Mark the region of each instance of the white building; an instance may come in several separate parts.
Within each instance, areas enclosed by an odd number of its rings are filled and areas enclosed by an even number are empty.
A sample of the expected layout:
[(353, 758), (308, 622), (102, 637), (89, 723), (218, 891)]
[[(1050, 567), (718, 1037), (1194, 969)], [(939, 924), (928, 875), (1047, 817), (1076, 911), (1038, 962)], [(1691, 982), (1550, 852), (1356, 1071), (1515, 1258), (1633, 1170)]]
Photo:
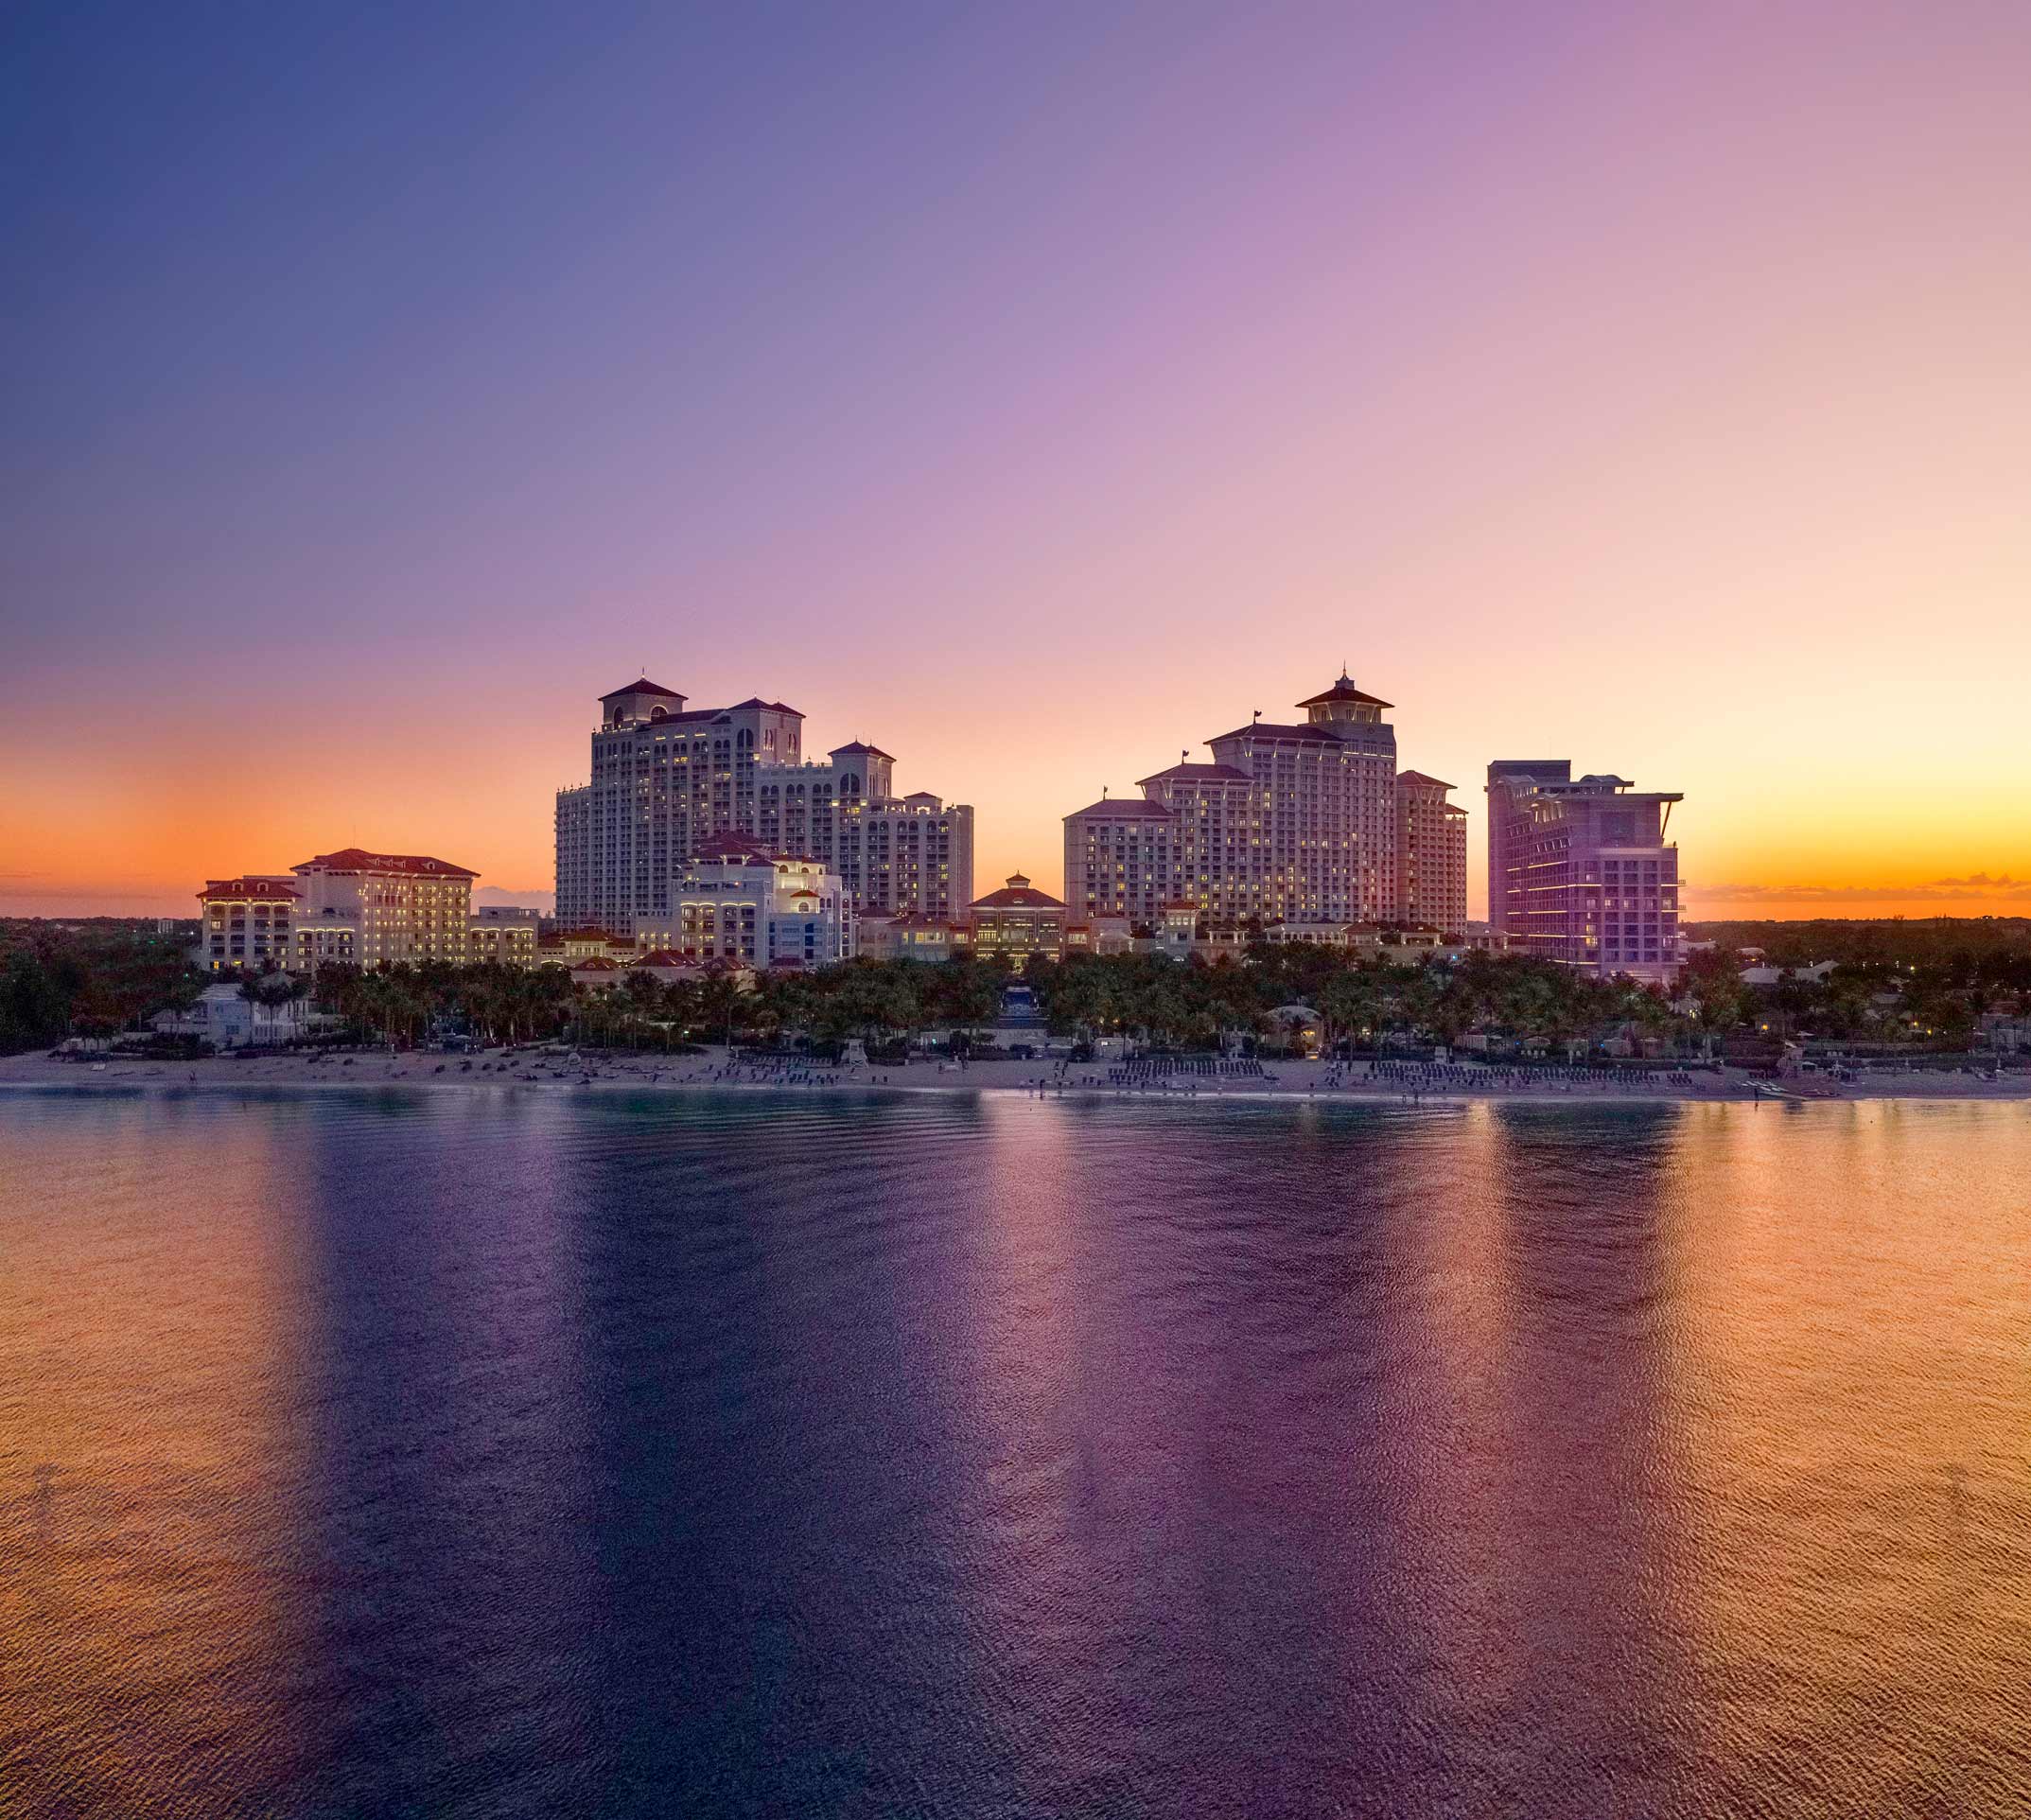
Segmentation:
[(374, 853), (354, 847), (316, 857), (292, 868), (302, 901), (295, 917), (300, 958), (341, 958), (340, 948), (351, 951), (343, 956), (364, 969), (435, 960), (462, 963), (467, 954), (474, 872), (429, 856)]
[(295, 919), (302, 901), (294, 879), (254, 875), (210, 881), (198, 895), (201, 905), (201, 935), (191, 958), (201, 970), (217, 972), (241, 967), (255, 971), (290, 966), (295, 956)]
[(593, 925), (629, 936), (672, 926), (685, 865), (712, 840), (728, 833), (757, 840), (767, 852), (809, 857), (844, 883), (853, 910), (957, 916), (972, 897), (972, 811), (927, 794), (894, 798), (891, 756), (859, 741), (833, 750), (823, 764), (802, 760), (802, 714), (784, 704), (753, 697), (727, 709), (690, 709), (685, 696), (645, 678), (601, 698), (601, 723), (593, 734), (590, 781), (557, 794), (555, 820), (558, 919), (567, 925)]
[(150, 1021), (152, 1029), (166, 1034), (197, 1037), (221, 1050), (253, 1045), (272, 1045), (301, 1040), (317, 1021), (306, 998), (289, 998), (275, 1004), (254, 1003), (243, 996), (237, 984), (220, 983), (206, 987), (188, 1010), (160, 1012)]
[(671, 913), (657, 924), (639, 919), (634, 938), (644, 951), (661, 951), (691, 966), (717, 960), (758, 969), (827, 966), (854, 954), (854, 915), (840, 880), (814, 860), (768, 854), (757, 842), (736, 835), (711, 835), (674, 880)]

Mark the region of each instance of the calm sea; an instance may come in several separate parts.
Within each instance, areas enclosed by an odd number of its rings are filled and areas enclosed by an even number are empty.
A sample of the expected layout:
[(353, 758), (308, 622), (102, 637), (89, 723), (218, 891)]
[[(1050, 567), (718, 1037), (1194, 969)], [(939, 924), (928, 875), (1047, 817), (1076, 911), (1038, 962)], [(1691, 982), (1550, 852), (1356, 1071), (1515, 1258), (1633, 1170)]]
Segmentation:
[(0, 1811), (9, 1815), (2024, 1815), (2031, 1808), (2031, 1108), (1962, 1105), (1322, 1109), (960, 1098), (375, 1094), (287, 1096), (0, 1095)]

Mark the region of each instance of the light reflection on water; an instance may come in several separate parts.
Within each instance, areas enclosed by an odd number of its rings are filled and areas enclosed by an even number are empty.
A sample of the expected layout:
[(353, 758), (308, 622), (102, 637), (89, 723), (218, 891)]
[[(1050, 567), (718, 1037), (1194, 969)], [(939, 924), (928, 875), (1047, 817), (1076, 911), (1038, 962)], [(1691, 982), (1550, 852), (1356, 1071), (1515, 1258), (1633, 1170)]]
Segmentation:
[(360, 1094), (301, 1096), (8, 1095), (0, 1117), (0, 1810), (26, 1812), (495, 1812), (2019, 1813), (2031, 1807), (2031, 1317), (2022, 1259), (2031, 1222), (2031, 1116), (2009, 1106), (1198, 1107), (967, 1098)]

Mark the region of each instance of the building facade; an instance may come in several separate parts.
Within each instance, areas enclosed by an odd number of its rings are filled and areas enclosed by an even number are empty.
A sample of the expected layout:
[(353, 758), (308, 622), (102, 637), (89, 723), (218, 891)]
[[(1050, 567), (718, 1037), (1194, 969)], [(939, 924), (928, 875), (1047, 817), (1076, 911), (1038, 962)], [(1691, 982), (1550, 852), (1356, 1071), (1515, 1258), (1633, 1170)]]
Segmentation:
[(601, 699), (588, 783), (558, 793), (555, 816), (558, 919), (630, 936), (674, 927), (685, 866), (714, 840), (730, 834), (757, 841), (766, 853), (811, 861), (843, 884), (850, 911), (955, 918), (972, 896), (972, 811), (926, 793), (895, 798), (892, 756), (860, 741), (833, 749), (823, 763), (803, 761), (802, 715), (783, 703), (752, 698), (727, 709), (691, 709), (685, 696), (644, 678)]
[(996, 959), (1018, 966), (1032, 954), (1057, 960), (1064, 954), (1067, 907), (1063, 901), (1033, 887), (1027, 876), (1011, 874), (1004, 886), (967, 907), (973, 953), (985, 959)]
[(1683, 799), (1682, 793), (1637, 792), (1628, 780), (1607, 773), (1571, 779), (1569, 761), (1497, 761), (1488, 771), (1491, 931), (1504, 948), (1598, 974), (1619, 974), (1648, 983), (1670, 984), (1682, 964), (1677, 848), (1666, 838), (1672, 805)]
[[(1403, 869), (1406, 813), (1397, 777), (1395, 729), (1382, 715), (1392, 705), (1361, 691), (1343, 674), (1330, 688), (1300, 703), (1302, 723), (1253, 722), (1210, 740), (1211, 762), (1182, 761), (1140, 780), (1141, 801), (1102, 800), (1065, 818), (1065, 895), (1076, 919), (1120, 915), (1153, 928), (1170, 904), (1189, 903), (1204, 920), (1306, 925), (1410, 919)], [(1420, 841), (1427, 820), (1444, 819), (1445, 785), (1413, 777)], [(1418, 882), (1427, 896), (1421, 847)], [(1439, 850), (1450, 851), (1451, 834), (1440, 838)]]
[(255, 971), (291, 967), (296, 961), (294, 919), (302, 901), (293, 878), (244, 876), (226, 880), (211, 880), (198, 895), (201, 906), (201, 936), (191, 958), (201, 970), (215, 972), (241, 967)]
[(1395, 859), (1397, 900), (1394, 919), (1409, 927), (1433, 928), (1455, 939), (1464, 935), (1467, 918), (1467, 837), (1465, 810), (1448, 800), (1453, 785), (1415, 771), (1405, 771), (1396, 776)]
[(294, 916), (299, 958), (308, 962), (343, 957), (365, 969), (428, 961), (464, 962), (467, 956), (474, 872), (429, 856), (375, 853), (353, 848), (316, 856), (292, 867), (301, 902)]
[(717, 961), (756, 969), (823, 967), (849, 958), (854, 952), (854, 915), (841, 882), (814, 860), (771, 854), (758, 843), (737, 835), (708, 835), (698, 852), (685, 863), (674, 886), (672, 914), (663, 924), (638, 926), (634, 938), (646, 949), (668, 953), (689, 966)]
[(187, 1009), (158, 1012), (150, 1021), (150, 1027), (162, 1034), (196, 1038), (222, 1051), (250, 1046), (280, 1045), (300, 1041), (324, 1021), (318, 1018), (305, 996), (250, 1002), (236, 984), (221, 983), (207, 986)]
[(467, 961), (524, 968), (536, 966), (542, 912), (534, 908), (487, 904), (473, 910), (467, 921)]
[(893, 916), (867, 916), (858, 920), (856, 951), (860, 957), (880, 960), (913, 960), (935, 963), (965, 955), (972, 949), (971, 925), (911, 913)]

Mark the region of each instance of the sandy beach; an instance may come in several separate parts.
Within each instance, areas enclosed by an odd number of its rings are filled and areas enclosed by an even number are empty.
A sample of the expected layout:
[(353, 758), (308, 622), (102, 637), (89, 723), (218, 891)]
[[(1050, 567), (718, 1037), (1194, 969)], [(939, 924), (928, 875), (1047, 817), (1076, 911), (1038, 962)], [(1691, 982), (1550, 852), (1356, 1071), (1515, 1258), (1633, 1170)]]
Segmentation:
[(230, 1093), (253, 1088), (320, 1092), (391, 1086), (440, 1092), (814, 1092), (1006, 1093), (1125, 1099), (1196, 1100), (1294, 1100), (1407, 1103), (1474, 1099), (1549, 1101), (1705, 1101), (1877, 1099), (2031, 1100), (2031, 1073), (1988, 1080), (1970, 1073), (1882, 1071), (1848, 1083), (1818, 1076), (1758, 1086), (1743, 1071), (1684, 1074), (1663, 1066), (1645, 1078), (1566, 1079), (1544, 1072), (1509, 1075), (1474, 1064), (1410, 1076), (1374, 1072), (1369, 1062), (1266, 1061), (1259, 1075), (1163, 1074), (1146, 1064), (1130, 1077), (1116, 1064), (1001, 1060), (959, 1064), (927, 1059), (902, 1065), (773, 1068), (727, 1063), (724, 1051), (676, 1058), (585, 1052), (577, 1059), (523, 1049), (465, 1057), (419, 1052), (216, 1058), (178, 1062), (120, 1059), (76, 1061), (37, 1054), (0, 1059), (0, 1089), (55, 1089), (163, 1093)]

